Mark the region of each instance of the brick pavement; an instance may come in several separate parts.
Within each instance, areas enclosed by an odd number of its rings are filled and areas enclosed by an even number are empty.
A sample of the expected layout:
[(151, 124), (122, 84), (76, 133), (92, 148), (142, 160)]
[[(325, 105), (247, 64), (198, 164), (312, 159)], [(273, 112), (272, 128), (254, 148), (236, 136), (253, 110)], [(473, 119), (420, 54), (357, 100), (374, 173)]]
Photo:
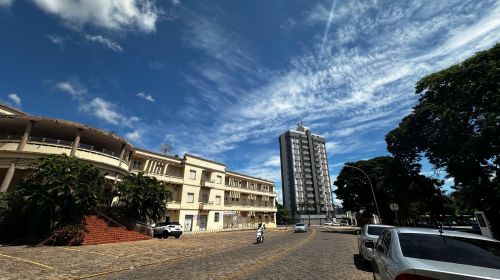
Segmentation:
[[(260, 275), (267, 279), (281, 279), (289, 273), (303, 277), (304, 271), (297, 273), (295, 263), (308, 262), (312, 259), (324, 259), (313, 266), (315, 271), (327, 276), (320, 279), (369, 279), (371, 273), (357, 269), (353, 261), (353, 257), (356, 250), (356, 236), (343, 234), (316, 232), (312, 237), (312, 232), (301, 234), (275, 230), (267, 230), (264, 244), (254, 245), (255, 231), (214, 233), (199, 235), (184, 236), (179, 239), (149, 240), (145, 241), (77, 247), (26, 247), (22, 246), (0, 247), (0, 279), (61, 279), (76, 278), (80, 276), (89, 276), (103, 272), (114, 272), (109, 274), (97, 275), (96, 279), (155, 279), (162, 278), (189, 279), (245, 279), (259, 279)], [(333, 259), (330, 273), (324, 269), (330, 265), (329, 259)], [(22, 260), (27, 260), (51, 267), (51, 269), (32, 263)], [(291, 280), (296, 277), (286, 277)], [(340, 277), (329, 278), (335, 275)]]

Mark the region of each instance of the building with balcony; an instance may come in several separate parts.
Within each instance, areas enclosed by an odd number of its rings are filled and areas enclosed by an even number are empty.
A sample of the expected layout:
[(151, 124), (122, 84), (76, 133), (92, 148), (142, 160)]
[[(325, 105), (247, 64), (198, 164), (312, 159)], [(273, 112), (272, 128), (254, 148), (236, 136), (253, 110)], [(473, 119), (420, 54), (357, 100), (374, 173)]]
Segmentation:
[(107, 179), (116, 180), (129, 173), (129, 162), (134, 149), (128, 142), (112, 133), (77, 123), (58, 119), (34, 116), (0, 104), (0, 191), (5, 192), (10, 186), (15, 185), (25, 176), (28, 169), (42, 156), (50, 154), (64, 154), (82, 159), (93, 164), (107, 173)]
[(73, 122), (57, 119), (34, 116), (0, 104), (0, 179), (2, 193), (12, 188), (22, 180), (38, 158), (52, 154), (64, 154), (81, 159), (93, 164), (107, 174), (107, 182), (111, 185), (130, 173), (142, 172), (147, 176), (154, 177), (161, 182), (170, 193), (167, 203), (167, 214), (164, 220), (180, 222), (186, 231), (197, 231), (253, 228), (260, 222), (266, 223), (268, 227), (276, 227), (275, 187), (273, 182), (227, 170), (225, 164), (188, 154), (182, 157), (174, 157), (136, 148), (115, 134)]
[(325, 138), (313, 133), (301, 123), (296, 130), (288, 130), (279, 136), (281, 167), (283, 190), (283, 201), (284, 207), (291, 211), (296, 219), (308, 223), (310, 218), (311, 224), (320, 224), (333, 218), (333, 203), (332, 199), (331, 186), (325, 142)]

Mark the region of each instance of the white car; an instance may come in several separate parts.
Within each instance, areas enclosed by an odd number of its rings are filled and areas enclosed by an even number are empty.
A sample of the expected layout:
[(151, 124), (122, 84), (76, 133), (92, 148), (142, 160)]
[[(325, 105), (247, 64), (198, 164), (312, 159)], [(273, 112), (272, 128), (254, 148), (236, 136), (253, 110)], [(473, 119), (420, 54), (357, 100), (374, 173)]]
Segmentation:
[(300, 232), (307, 232), (307, 226), (306, 228), (305, 224), (301, 223), (297, 223), (294, 227), (294, 231), (295, 233)]
[(333, 226), (333, 222), (327, 222), (323, 224), (326, 226)]
[(374, 246), (381, 232), (386, 229), (393, 227), (388, 225), (372, 224), (365, 224), (361, 229), (359, 233), (358, 240), (358, 250), (360, 254), (365, 265), (371, 263), (372, 254)]
[(374, 279), (392, 280), (409, 279), (467, 280), (500, 279), (500, 242), (480, 235), (462, 232), (422, 228), (390, 228), (382, 232), (377, 242), (373, 253), (372, 264)]
[(180, 238), (183, 232), (182, 230), (182, 226), (177, 222), (162, 222), (154, 226), (153, 231), (154, 237), (167, 238), (170, 236), (174, 236), (176, 238)]

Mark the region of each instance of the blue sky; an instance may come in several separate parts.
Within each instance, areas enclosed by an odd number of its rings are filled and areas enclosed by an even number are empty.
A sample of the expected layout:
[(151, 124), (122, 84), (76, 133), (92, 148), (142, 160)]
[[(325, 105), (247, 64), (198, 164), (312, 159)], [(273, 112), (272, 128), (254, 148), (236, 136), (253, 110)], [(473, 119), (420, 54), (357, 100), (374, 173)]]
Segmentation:
[[(500, 41), (500, 1), (344, 1), (279, 0), (245, 1), (200, 1), (174, 0), (152, 1), (116, 0), (0, 0), (0, 100), (30, 113), (72, 120), (116, 132), (139, 147), (155, 150), (164, 142), (170, 143), (177, 154), (188, 152), (224, 162), (231, 169), (274, 180), (281, 189), (278, 135), (303, 120), (313, 131), (326, 137), (332, 183), (343, 163), (387, 154), (384, 135), (396, 126), (418, 101), (413, 89), (416, 81), (425, 75), (458, 62)], [(425, 165), (425, 174), (433, 174), (429, 166)]]

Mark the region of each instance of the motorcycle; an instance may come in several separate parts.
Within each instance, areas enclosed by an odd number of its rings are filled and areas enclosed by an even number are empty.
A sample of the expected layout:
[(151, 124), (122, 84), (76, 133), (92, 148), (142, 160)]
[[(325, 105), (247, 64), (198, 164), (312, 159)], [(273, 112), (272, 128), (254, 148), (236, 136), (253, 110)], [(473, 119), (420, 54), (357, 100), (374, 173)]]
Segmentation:
[(257, 230), (257, 235), (256, 242), (257, 244), (265, 242), (264, 241), (264, 233), (262, 229), (258, 229), (260, 230)]

